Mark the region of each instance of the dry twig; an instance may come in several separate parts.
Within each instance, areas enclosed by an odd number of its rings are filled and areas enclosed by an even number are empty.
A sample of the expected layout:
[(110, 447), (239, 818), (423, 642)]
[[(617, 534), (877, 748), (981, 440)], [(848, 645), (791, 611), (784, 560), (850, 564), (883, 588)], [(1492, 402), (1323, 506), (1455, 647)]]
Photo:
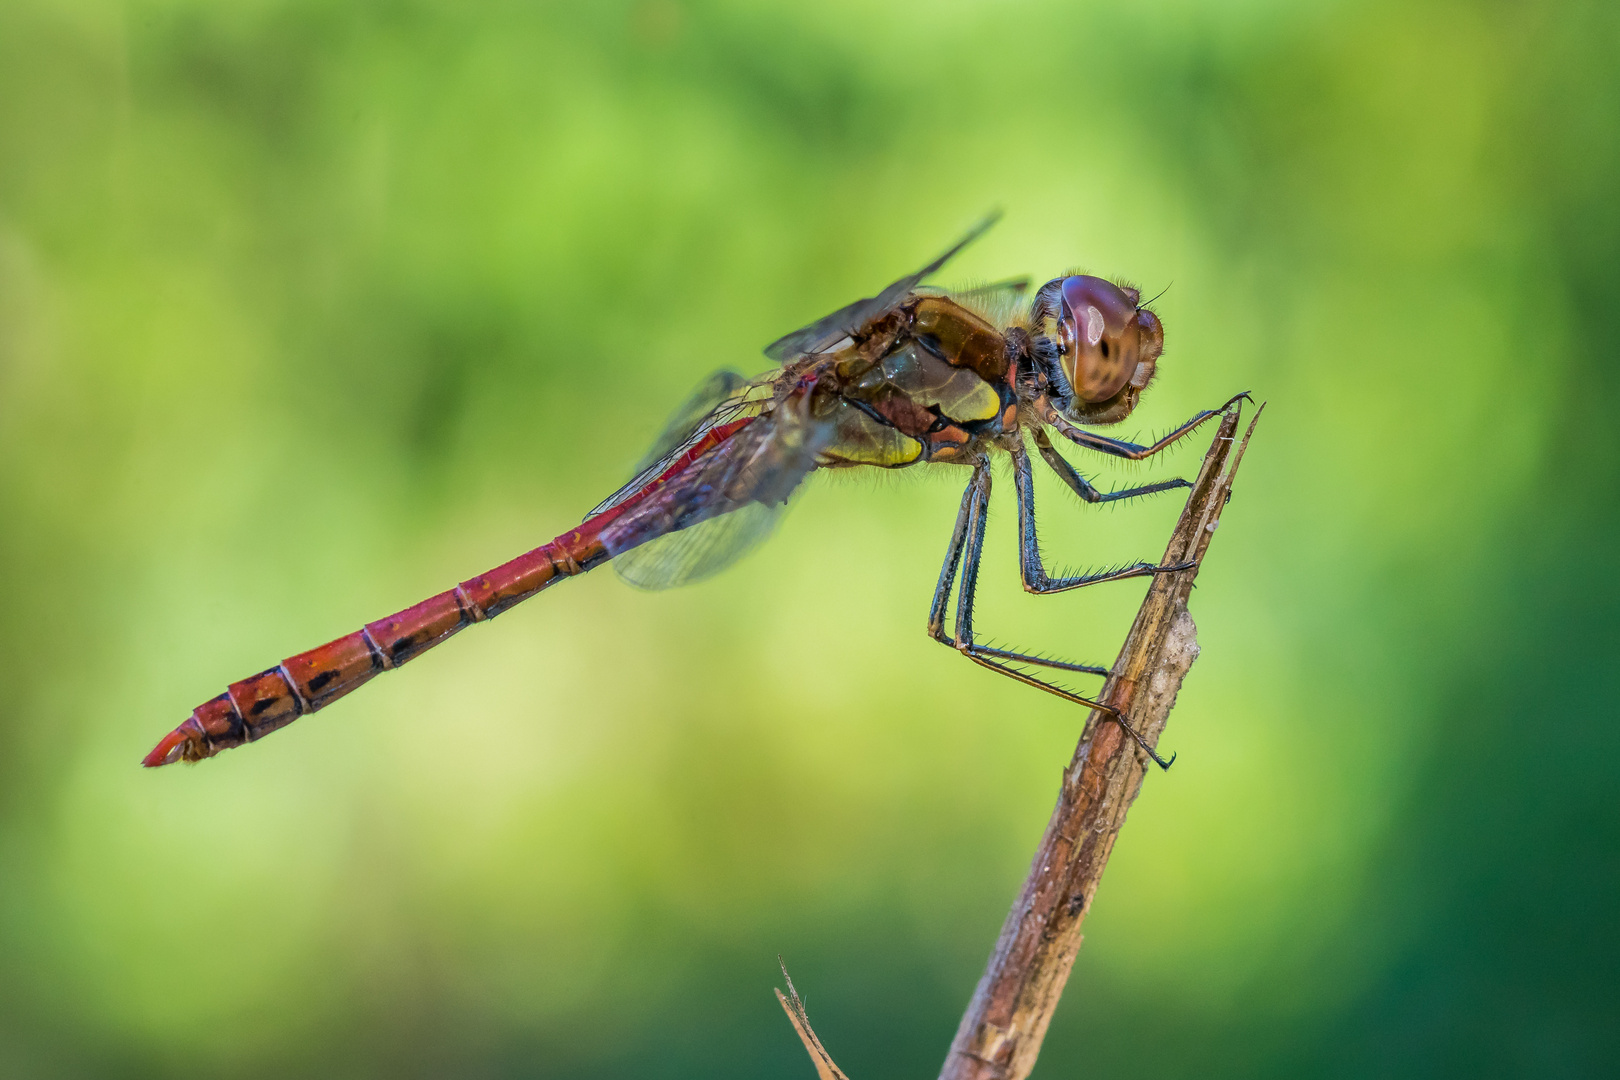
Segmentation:
[(778, 999), (808, 1052), (817, 1071), (819, 1080), (849, 1080), (832, 1060), (811, 1027), (802, 1001), (783, 962), (779, 956), (779, 964), (788, 988), (788, 994), (784, 995), (780, 989), (774, 990)]

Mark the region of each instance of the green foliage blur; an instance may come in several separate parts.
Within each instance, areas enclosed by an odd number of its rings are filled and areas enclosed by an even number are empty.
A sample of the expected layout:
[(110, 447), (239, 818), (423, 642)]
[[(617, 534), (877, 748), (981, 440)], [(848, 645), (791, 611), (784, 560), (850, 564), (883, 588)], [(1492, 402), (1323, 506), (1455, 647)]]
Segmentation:
[[(988, 675), (921, 634), (965, 473), (816, 479), (768, 546), (710, 583), (649, 595), (600, 572), (568, 583), (265, 742), (192, 768), (138, 769), (150, 744), (228, 683), (444, 588), (560, 533), (621, 482), (667, 414), (714, 368), (764, 369), (763, 343), (922, 264), (993, 205), (1008, 216), (943, 276), (946, 283), (1086, 268), (1158, 290), (1169, 343), (1158, 381), (1121, 434), (1157, 432), (1246, 388), (1270, 403), (1193, 603), (1204, 646), (1164, 742), (1182, 761), (1148, 781), (1109, 869), (1037, 1077), (1600, 1077), (1620, 1055), (1620, 834), (1615, 539), (1620, 533), (1620, 8), (1599, 1), (826, 3), (71, 0), (8, 0), (0, 8), (0, 1075), (24, 1077), (810, 1077), (810, 1067), (770, 993), (783, 954), (828, 1048), (855, 1080), (934, 1076), (1035, 845), (1083, 717), (1057, 700)], [(1108, 662), (1142, 587), (1033, 599), (1017, 589), (1009, 482), (1000, 479), (979, 625), (998, 641)], [(1041, 478), (1049, 559), (1075, 567), (1157, 555), (1179, 501), (1088, 509)], [(1105, 486), (1192, 470), (1196, 445), (1146, 469), (1084, 462)]]

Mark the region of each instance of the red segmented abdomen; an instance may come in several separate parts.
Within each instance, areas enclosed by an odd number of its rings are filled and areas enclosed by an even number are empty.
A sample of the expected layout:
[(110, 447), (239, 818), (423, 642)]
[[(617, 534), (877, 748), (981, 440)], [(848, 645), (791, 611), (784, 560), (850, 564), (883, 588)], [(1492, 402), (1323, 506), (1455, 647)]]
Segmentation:
[(142, 760), (149, 768), (184, 760), (199, 760), (257, 739), (340, 698), (382, 672), (393, 669), (449, 638), (467, 625), (489, 619), (543, 590), (559, 578), (583, 573), (611, 557), (601, 539), (602, 530), (703, 455), (756, 418), (750, 417), (715, 427), (634, 496), (542, 546), (451, 589), (330, 642), (287, 659), (275, 667), (230, 685), (226, 692), (200, 706)]
[(382, 672), (393, 669), (443, 641), (467, 625), (491, 618), (563, 577), (578, 574), (601, 562), (607, 554), (596, 535), (601, 526), (593, 521), (495, 569), (354, 632), (290, 658), (275, 667), (230, 685), (226, 692), (198, 707), (187, 720), (164, 738), (142, 762), (149, 767), (183, 760), (199, 760), (261, 737), (340, 698)]

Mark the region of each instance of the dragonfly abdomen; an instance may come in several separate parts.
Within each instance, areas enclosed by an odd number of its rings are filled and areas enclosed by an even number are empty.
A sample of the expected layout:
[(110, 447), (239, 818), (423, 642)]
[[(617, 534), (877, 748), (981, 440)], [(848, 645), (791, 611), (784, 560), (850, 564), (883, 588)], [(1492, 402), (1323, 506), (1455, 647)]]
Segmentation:
[[(196, 709), (142, 760), (150, 768), (184, 760), (197, 761), (259, 738), (346, 695), (380, 673), (399, 666), (475, 622), (487, 620), (544, 589), (560, 578), (580, 574), (611, 558), (602, 530), (660, 492), (665, 484), (752, 422), (752, 416), (718, 426), (689, 448), (642, 490), (540, 547), (442, 593), (236, 683)], [(649, 540), (654, 532), (621, 538), (616, 554)]]
[(402, 665), (471, 624), (489, 619), (565, 577), (578, 574), (608, 557), (594, 531), (582, 527), (460, 585), (332, 641), (289, 658), (278, 665), (230, 685), (224, 693), (199, 706), (188, 719), (163, 739), (142, 762), (150, 767), (182, 760), (199, 760), (259, 738), (346, 695), (379, 674)]

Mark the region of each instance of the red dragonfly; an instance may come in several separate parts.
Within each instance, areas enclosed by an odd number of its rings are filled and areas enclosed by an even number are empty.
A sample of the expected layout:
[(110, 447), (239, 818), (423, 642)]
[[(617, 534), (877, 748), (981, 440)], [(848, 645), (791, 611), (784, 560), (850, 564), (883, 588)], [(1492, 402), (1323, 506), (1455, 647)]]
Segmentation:
[[(1033, 674), (1029, 667), (1107, 676), (1107, 667), (1055, 660), (975, 643), (971, 619), (991, 488), (990, 455), (1001, 451), (1012, 458), (1020, 527), (1020, 566), (1025, 590), (1040, 594), (1189, 568), (1140, 563), (1077, 576), (1051, 576), (1044, 570), (1037, 539), (1029, 445), (1087, 503), (1113, 502), (1190, 485), (1179, 478), (1104, 494), (1054, 450), (1049, 431), (1085, 449), (1132, 460), (1149, 458), (1222, 410), (1201, 411), (1150, 446), (1114, 439), (1083, 429), (1127, 418), (1153, 378), (1163, 345), (1162, 325), (1133, 288), (1077, 273), (1048, 281), (1025, 306), (1026, 281), (1012, 281), (952, 295), (920, 284), (993, 223), (994, 215), (920, 270), (773, 343), (764, 352), (780, 366), (755, 379), (724, 371), (711, 378), (676, 416), (627, 484), (591, 511), (580, 526), (482, 575), (236, 683), (201, 705), (143, 759), (146, 767), (200, 760), (263, 736), (346, 695), (378, 674), (398, 667), (472, 624), (490, 619), (560, 580), (610, 561), (634, 585), (659, 589), (700, 579), (732, 562), (767, 534), (794, 491), (815, 469), (952, 463), (972, 469), (931, 606), (927, 633), (975, 662), (1079, 705), (1109, 711), (1156, 762), (1168, 767), (1113, 709)], [(954, 626), (946, 631), (946, 608), (960, 571)]]

